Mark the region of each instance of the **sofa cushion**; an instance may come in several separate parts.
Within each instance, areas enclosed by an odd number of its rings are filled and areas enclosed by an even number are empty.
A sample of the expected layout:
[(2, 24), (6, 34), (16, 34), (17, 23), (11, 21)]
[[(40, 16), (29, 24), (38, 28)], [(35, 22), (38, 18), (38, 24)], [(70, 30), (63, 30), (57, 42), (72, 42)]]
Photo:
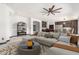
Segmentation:
[(44, 37), (49, 38), (53, 38), (53, 35), (52, 35), (48, 33), (44, 35)]
[(58, 39), (60, 35), (60, 33), (58, 32), (50, 32), (50, 35), (54, 36), (52, 37)]
[(40, 36), (44, 37), (46, 33), (47, 34), (49, 33), (45, 32), (38, 32), (37, 36)]
[(51, 46), (58, 41), (54, 38), (51, 39), (51, 38), (40, 37), (36, 37), (35, 40), (36, 41), (43, 45), (47, 46)]

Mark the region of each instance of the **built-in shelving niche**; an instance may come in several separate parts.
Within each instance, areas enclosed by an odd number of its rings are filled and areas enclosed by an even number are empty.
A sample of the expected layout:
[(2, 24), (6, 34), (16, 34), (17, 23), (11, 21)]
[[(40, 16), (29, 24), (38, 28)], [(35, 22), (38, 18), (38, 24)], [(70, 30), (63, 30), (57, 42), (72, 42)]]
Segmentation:
[(18, 22), (17, 25), (17, 36), (24, 35), (26, 35), (26, 23), (22, 22)]

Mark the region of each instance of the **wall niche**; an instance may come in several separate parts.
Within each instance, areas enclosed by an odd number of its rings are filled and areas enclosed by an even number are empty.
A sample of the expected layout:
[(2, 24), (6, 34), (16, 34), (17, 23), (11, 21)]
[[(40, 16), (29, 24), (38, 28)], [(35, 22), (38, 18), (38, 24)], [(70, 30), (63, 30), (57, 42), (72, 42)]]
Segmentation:
[(26, 35), (26, 23), (22, 22), (18, 22), (17, 25), (17, 36)]

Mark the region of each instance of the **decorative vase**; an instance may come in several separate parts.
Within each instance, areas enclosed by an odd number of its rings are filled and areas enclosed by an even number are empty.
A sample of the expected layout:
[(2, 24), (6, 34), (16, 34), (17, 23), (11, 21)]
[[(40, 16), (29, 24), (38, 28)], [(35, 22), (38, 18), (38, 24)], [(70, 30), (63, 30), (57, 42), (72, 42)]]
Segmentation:
[(32, 49), (33, 42), (31, 41), (33, 40), (28, 40), (26, 44), (27, 44), (28, 49)]

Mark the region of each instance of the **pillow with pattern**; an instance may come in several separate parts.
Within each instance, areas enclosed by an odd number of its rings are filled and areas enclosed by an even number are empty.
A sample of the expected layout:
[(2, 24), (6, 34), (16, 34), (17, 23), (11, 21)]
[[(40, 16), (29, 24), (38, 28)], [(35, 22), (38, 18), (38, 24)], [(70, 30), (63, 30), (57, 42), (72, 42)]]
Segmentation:
[(70, 43), (70, 40), (71, 36), (60, 36), (58, 40), (63, 42)]

